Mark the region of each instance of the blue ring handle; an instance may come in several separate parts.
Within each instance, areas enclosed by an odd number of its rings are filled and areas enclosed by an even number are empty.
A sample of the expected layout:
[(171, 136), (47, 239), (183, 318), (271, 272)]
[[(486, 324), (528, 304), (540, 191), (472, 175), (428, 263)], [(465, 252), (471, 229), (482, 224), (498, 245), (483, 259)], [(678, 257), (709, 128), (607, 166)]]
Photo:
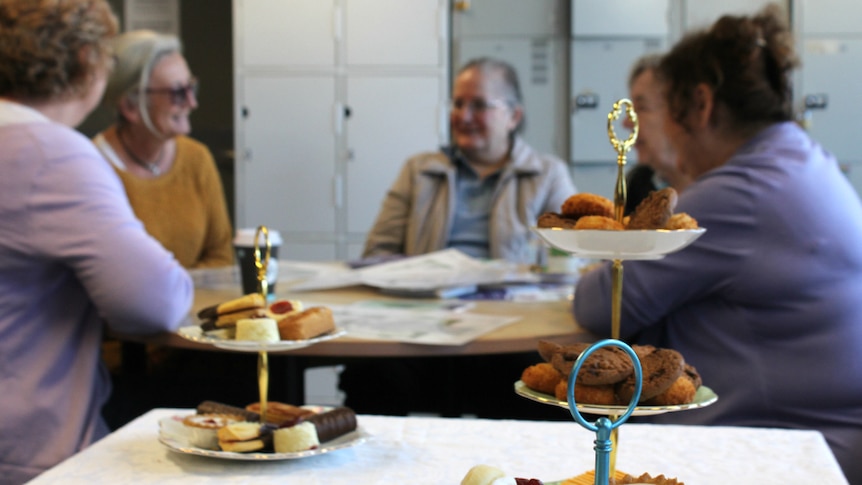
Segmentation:
[[(573, 367), (568, 380), (567, 399), (570, 412), (578, 424), (587, 429), (596, 433), (596, 437), (594, 449), (596, 453), (595, 466), (595, 484), (605, 485), (609, 483), (610, 465), (610, 455), (612, 448), (611, 431), (625, 422), (632, 414), (639, 401), (642, 389), (642, 368), (637, 355), (631, 347), (622, 341), (611, 339), (606, 339), (593, 344), (580, 354)], [(603, 416), (597, 419), (595, 424), (587, 422), (577, 409), (574, 395), (576, 379), (581, 366), (590, 355), (597, 350), (609, 346), (617, 346), (627, 353), (633, 362), (635, 383), (635, 391), (625, 413), (613, 420)]]
[(627, 353), (632, 360), (635, 374), (635, 391), (625, 413), (615, 420), (613, 422), (610, 429), (614, 429), (622, 424), (628, 419), (635, 409), (639, 401), (642, 389), (642, 370), (640, 362), (634, 350), (627, 344), (619, 340), (611, 339), (605, 339), (594, 344), (589, 347), (579, 355), (569, 376), (567, 391), (567, 399), (570, 412), (576, 421), (582, 426), (591, 431), (597, 431), (598, 427), (591, 423), (585, 420), (577, 409), (574, 395), (575, 383), (578, 373), (582, 365), (585, 361), (592, 353), (601, 348), (611, 346), (615, 346), (620, 348)]
[[(569, 376), (569, 388), (565, 391), (569, 402), (569, 410), (577, 422), (585, 428), (596, 433), (596, 438), (593, 448), (596, 452), (596, 471), (594, 484), (599, 485), (607, 485), (610, 480), (610, 456), (613, 449), (613, 441), (611, 437), (611, 431), (623, 424), (632, 415), (640, 400), (643, 383), (643, 371), (640, 360), (634, 350), (625, 343), (619, 340), (608, 339), (597, 342), (590, 346), (579, 355)], [(588, 422), (581, 414), (575, 401), (575, 382), (578, 378), (578, 372), (583, 364), (592, 353), (601, 348), (609, 346), (614, 346), (622, 349), (631, 357), (635, 372), (635, 392), (625, 413), (613, 420), (603, 416), (596, 420), (595, 424)]]

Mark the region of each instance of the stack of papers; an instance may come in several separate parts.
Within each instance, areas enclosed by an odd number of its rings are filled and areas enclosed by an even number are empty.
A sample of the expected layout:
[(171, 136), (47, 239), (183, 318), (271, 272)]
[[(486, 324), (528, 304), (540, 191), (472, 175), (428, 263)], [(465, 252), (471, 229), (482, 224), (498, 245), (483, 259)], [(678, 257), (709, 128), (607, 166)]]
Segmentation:
[(503, 282), (515, 269), (515, 265), (499, 260), (486, 261), (473, 258), (455, 249), (444, 250), (357, 269), (334, 270), (319, 274), (291, 287), (292, 291), (306, 291), (336, 288), (362, 284), (378, 288), (392, 294), (401, 296), (446, 298), (459, 296), (476, 290), (477, 285)]

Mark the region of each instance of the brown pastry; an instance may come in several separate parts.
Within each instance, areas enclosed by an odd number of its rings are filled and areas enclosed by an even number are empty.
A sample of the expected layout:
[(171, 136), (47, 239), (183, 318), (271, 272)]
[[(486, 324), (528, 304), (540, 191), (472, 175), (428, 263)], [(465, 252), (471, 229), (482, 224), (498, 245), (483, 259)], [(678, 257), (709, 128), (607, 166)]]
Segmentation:
[(696, 390), (702, 385), (702, 381), (701, 377), (697, 371), (695, 367), (685, 362), (684, 369), (684, 376), (691, 380)]
[(596, 230), (624, 230), (625, 228), (622, 224), (611, 217), (599, 216), (583, 216), (577, 220), (574, 229), (585, 230), (589, 229)]
[(606, 198), (596, 194), (586, 193), (580, 193), (569, 197), (561, 206), (561, 212), (563, 216), (571, 218), (579, 218), (583, 216), (595, 215), (608, 217), (612, 218), (614, 214), (614, 206), (613, 202)]
[(673, 383), (669, 388), (660, 394), (652, 398), (642, 401), (643, 405), (656, 406), (664, 406), (684, 404), (692, 402), (697, 390), (692, 380), (683, 373)]
[(684, 230), (697, 229), (698, 225), (697, 221), (687, 213), (681, 212), (682, 213), (673, 214), (665, 225), (663, 229), (672, 230)]
[(280, 336), (282, 340), (305, 340), (323, 335), (335, 330), (335, 325), (331, 309), (324, 307), (313, 307), (298, 313), (290, 314), (284, 318), (277, 321), (279, 329)]
[(200, 310), (197, 315), (199, 319), (204, 320), (214, 319), (215, 317), (243, 310), (262, 308), (267, 304), (261, 294), (255, 293), (251, 293), (238, 298), (226, 301)]
[(664, 228), (673, 213), (677, 203), (677, 192), (671, 186), (661, 190), (652, 192), (640, 203), (632, 214), (626, 229), (641, 229), (652, 230)]
[(539, 217), (537, 221), (537, 227), (542, 228), (554, 228), (573, 229), (577, 221), (577, 219), (566, 217), (560, 214), (551, 212), (546, 212)]
[[(603, 347), (593, 352), (582, 364), (577, 378), (577, 382), (588, 385), (605, 385), (614, 384), (623, 380), (630, 376), (634, 370), (632, 362), (626, 353), (615, 347)], [(569, 375), (578, 356), (563, 352), (553, 355), (551, 363), (565, 378)]]
[[(639, 402), (644, 402), (664, 392), (683, 374), (684, 360), (680, 353), (671, 349), (658, 348), (641, 359), (643, 381), (641, 393)], [(628, 404), (635, 392), (635, 376), (633, 372), (628, 378), (618, 384), (616, 390), (621, 404)]]
[[(288, 404), (279, 402), (268, 401), (266, 412), (265, 421), (271, 423), (281, 426), (296, 424), (304, 418), (314, 414), (311, 410)], [(260, 413), (260, 402), (247, 405), (246, 410), (256, 413)]]
[(675, 478), (667, 478), (663, 475), (659, 475), (653, 478), (649, 473), (645, 473), (638, 477), (637, 478), (627, 474), (621, 479), (617, 479), (610, 482), (614, 485), (635, 484), (671, 485), (684, 485), (684, 482), (679, 481)]
[(218, 414), (237, 415), (242, 416), (244, 420), (253, 422), (261, 420), (258, 412), (252, 412), (242, 408), (208, 400), (200, 403), (197, 407), (196, 412), (199, 414)]
[(522, 372), (521, 381), (529, 388), (547, 394), (553, 395), (555, 388), (560, 381), (563, 380), (563, 376), (556, 370), (552, 364), (545, 362), (528, 367)]

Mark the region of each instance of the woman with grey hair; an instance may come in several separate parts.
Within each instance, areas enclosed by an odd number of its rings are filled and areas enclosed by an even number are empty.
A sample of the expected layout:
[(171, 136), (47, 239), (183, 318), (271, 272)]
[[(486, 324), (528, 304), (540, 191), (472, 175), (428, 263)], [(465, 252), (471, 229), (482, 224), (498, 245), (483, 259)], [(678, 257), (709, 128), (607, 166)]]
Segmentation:
[(438, 151), (421, 153), (407, 160), (384, 199), (378, 216), (366, 239), (363, 257), (413, 256), (447, 248), (455, 248), (473, 257), (503, 259), (516, 263), (536, 264), (534, 237), (530, 229), (543, 212), (559, 212), (563, 202), (576, 191), (566, 164), (555, 156), (536, 152), (518, 133), (525, 116), (516, 70), (506, 62), (492, 58), (479, 58), (466, 63), (455, 76), (450, 111), (451, 146)]
[(149, 232), (174, 254), (183, 266), (190, 268), (224, 266), (233, 264), (232, 231), (221, 181), (211, 154), (206, 146), (186, 136), (191, 130), (189, 115), (197, 106), (197, 81), (192, 74), (181, 52), (181, 43), (176, 37), (145, 30), (138, 30), (119, 35), (114, 42), (116, 66), (108, 81), (103, 102), (116, 110), (116, 123), (98, 135), (94, 140), (121, 178), (133, 208)]
[(100, 363), (100, 346), (106, 323), (115, 332), (138, 334), (175, 331), (189, 311), (194, 293), (191, 278), (178, 262), (146, 231), (134, 215), (119, 180), (90, 141), (74, 129), (100, 101), (112, 63), (110, 41), (117, 31), (117, 22), (106, 0), (1, 0), (0, 5), (0, 221), (0, 425), (0, 484), (22, 484), (105, 436), (109, 430), (100, 412), (112, 388), (104, 365)]

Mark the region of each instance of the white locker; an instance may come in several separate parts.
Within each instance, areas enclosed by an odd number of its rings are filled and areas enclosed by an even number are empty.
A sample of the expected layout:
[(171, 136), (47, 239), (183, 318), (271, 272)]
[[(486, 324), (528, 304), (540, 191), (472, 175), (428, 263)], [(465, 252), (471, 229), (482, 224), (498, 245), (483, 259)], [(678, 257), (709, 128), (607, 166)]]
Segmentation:
[[(284, 236), (286, 253), (281, 258), (291, 257), (293, 235), (312, 232), (331, 234), (336, 229), (334, 183), (336, 155), (336, 134), (333, 128), (333, 107), (335, 103), (335, 79), (331, 76), (250, 76), (243, 78), (244, 103), (246, 114), (238, 127), (243, 133), (243, 146), (247, 147), (242, 160), (242, 183), (238, 192), (238, 218), (244, 226), (253, 227), (263, 223), (277, 230)], [(330, 245), (335, 241), (330, 237)]]
[(334, 2), (321, 0), (285, 0), (273, 1), (251, 0), (235, 0), (235, 48), (237, 60), (243, 67), (261, 67), (268, 66), (298, 68), (303, 67), (330, 68), (335, 62), (336, 21), (337, 17)]
[(347, 65), (351, 67), (362, 66), (423, 67), (439, 67), (446, 61), (447, 43), (441, 43), (441, 38), (448, 38), (448, 9), (446, 1), (436, 0), (345, 0), (345, 40)]
[(439, 115), (448, 98), (448, 0), (234, 0), (236, 166), (237, 226), (244, 227), (266, 224), (280, 231), (284, 242), (279, 258), (314, 260), (344, 259), (361, 245), (392, 179), (409, 153), (436, 148), (448, 138), (448, 127), (441, 124)]
[(445, 80), (430, 76), (388, 76), (356, 75), (347, 80), (347, 102), (352, 115), (346, 120), (347, 135), (350, 155), (346, 172), (346, 199), (345, 210), (348, 233), (356, 233), (357, 240), (362, 240), (376, 218), (382, 200), (407, 158), (420, 152), (437, 150), (445, 140), (447, 131), (443, 129), (446, 108), (444, 103), (446, 90)]
[[(649, 38), (615, 39), (576, 39), (572, 41), (571, 84), (571, 159), (575, 164), (604, 162), (616, 165), (616, 155), (607, 137), (607, 116), (616, 101), (629, 96), (627, 81), (632, 64), (640, 57), (649, 53), (661, 51), (664, 47), (663, 39)], [(618, 135), (623, 138), (628, 134), (618, 129)], [(635, 161), (635, 155), (632, 151), (628, 159)]]
[(798, 16), (800, 31), (803, 36), (825, 36), (830, 37), (846, 35), (862, 35), (862, 25), (859, 20), (862, 16), (862, 3), (857, 0), (794, 0), (794, 14)]
[(796, 30), (798, 52), (802, 65), (795, 79), (795, 105), (811, 136), (836, 156), (858, 193), (862, 193), (862, 157), (855, 142), (857, 117), (862, 108), (862, 99), (859, 95), (858, 71), (862, 63), (862, 28), (857, 20), (862, 13), (862, 4), (854, 0), (794, 0), (794, 26)]
[(667, 0), (572, 0), (572, 35), (578, 37), (584, 36), (607, 37), (659, 37), (666, 36), (669, 30), (669, 5)]
[(454, 10), (452, 23), (454, 38), (477, 37), (495, 38), (516, 36), (521, 37), (530, 37), (568, 34), (568, 0), (471, 0), (466, 8)]
[(754, 14), (770, 3), (775, 3), (787, 7), (787, 0), (724, 0), (721, 2), (706, 2), (702, 0), (687, 0), (685, 10), (685, 26), (686, 30), (707, 28), (719, 18), (724, 15), (749, 15)]

